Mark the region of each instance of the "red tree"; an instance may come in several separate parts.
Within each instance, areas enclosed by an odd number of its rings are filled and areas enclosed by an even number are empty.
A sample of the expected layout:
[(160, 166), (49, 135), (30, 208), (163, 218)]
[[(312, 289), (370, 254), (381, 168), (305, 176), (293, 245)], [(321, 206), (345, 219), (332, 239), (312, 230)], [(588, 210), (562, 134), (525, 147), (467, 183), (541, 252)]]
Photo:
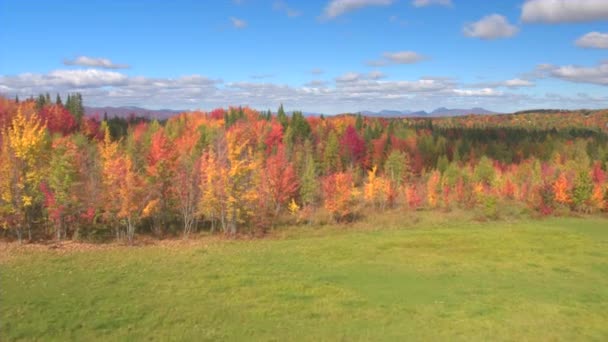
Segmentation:
[(355, 128), (350, 124), (346, 129), (340, 141), (342, 149), (342, 155), (352, 162), (354, 164), (360, 164), (362, 160), (365, 155), (366, 150), (365, 145), (365, 141), (360, 137)]
[(277, 153), (268, 157), (265, 164), (265, 168), (262, 174), (262, 193), (268, 198), (267, 201), (271, 203), (275, 216), (278, 215), (282, 207), (291, 199), (295, 196), (299, 186), (297, 177), (292, 163), (288, 161), (283, 144), (277, 147)]
[(78, 126), (76, 121), (74, 117), (66, 108), (61, 105), (47, 105), (42, 108), (39, 114), (43, 122), (46, 122), (48, 128), (51, 133), (59, 133), (65, 136), (76, 131)]

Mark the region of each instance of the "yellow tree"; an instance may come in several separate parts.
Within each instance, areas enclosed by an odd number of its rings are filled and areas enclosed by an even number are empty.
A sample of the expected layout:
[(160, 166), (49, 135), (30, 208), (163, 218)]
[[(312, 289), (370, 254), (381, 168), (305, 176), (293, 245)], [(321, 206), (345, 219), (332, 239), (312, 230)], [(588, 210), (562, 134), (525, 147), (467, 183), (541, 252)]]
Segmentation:
[(200, 183), (201, 199), (199, 206), (200, 212), (210, 220), (214, 229), (215, 223), (219, 222), (224, 233), (236, 234), (238, 225), (244, 223), (254, 212), (257, 198), (256, 185), (259, 180), (257, 171), (259, 164), (255, 159), (250, 144), (250, 140), (240, 133), (238, 123), (222, 136), (218, 137), (210, 151), (205, 153), (201, 159), (201, 179)]
[(101, 157), (103, 206), (103, 215), (104, 221), (115, 228), (116, 236), (118, 240), (120, 237), (120, 229), (118, 223), (118, 214), (121, 209), (118, 199), (120, 198), (121, 183), (125, 174), (125, 170), (124, 159), (120, 156), (118, 148), (120, 143), (112, 140), (109, 128), (104, 121), (101, 128), (104, 130), (104, 139), (99, 146), (99, 153)]
[(19, 106), (17, 113), (13, 118), (8, 129), (3, 132), (1, 138), (2, 144), (0, 154), (0, 191), (2, 206), (1, 212), (4, 228), (14, 227), (20, 242), (22, 239), (23, 230), (27, 228), (29, 240), (31, 238), (32, 208), (42, 199), (40, 184), (43, 177), (43, 171), (46, 141), (46, 129), (36, 113), (32, 112), (26, 117)]
[(365, 201), (371, 204), (376, 208), (384, 210), (386, 206), (387, 202), (391, 202), (390, 200), (391, 196), (392, 186), (391, 182), (381, 177), (377, 177), (377, 167), (373, 166), (371, 170), (368, 170), (368, 175), (367, 180), (364, 186), (363, 192)]
[(227, 132), (226, 137), (228, 148), (228, 178), (227, 195), (228, 232), (234, 235), (237, 231), (237, 224), (244, 223), (248, 217), (252, 215), (255, 209), (255, 205), (257, 198), (257, 194), (255, 185), (258, 180), (256, 172), (259, 168), (259, 164), (254, 157), (253, 152), (248, 140), (240, 139), (241, 135), (239, 130), (234, 129)]
[(118, 218), (122, 220), (126, 228), (126, 236), (129, 243), (132, 243), (137, 225), (142, 217), (148, 216), (155, 211), (153, 207), (157, 202), (149, 202), (144, 198), (143, 191), (143, 181), (141, 175), (135, 170), (131, 158), (127, 156), (124, 159), (124, 175), (120, 181), (119, 196), (118, 200), (120, 207), (118, 214)]
[(199, 213), (211, 222), (211, 228), (212, 232), (216, 229), (216, 222), (220, 222), (222, 228), (225, 232), (226, 225), (227, 207), (226, 209), (227, 200), (226, 189), (228, 181), (227, 168), (226, 164), (220, 162), (215, 151), (212, 150), (208, 152), (205, 152), (201, 158), (200, 169), (200, 192)]

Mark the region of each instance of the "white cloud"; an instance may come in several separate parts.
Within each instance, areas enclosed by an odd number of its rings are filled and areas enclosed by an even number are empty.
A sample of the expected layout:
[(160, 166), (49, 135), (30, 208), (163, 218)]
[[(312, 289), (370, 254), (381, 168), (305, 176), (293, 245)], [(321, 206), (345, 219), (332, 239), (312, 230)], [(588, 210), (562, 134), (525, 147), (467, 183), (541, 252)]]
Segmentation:
[(479, 89), (453, 89), (453, 92), (458, 95), (463, 96), (468, 96), (466, 97), (473, 96), (483, 97), (490, 96), (499, 96), (503, 95), (503, 93), (492, 88), (483, 88)]
[(464, 35), (471, 37), (490, 40), (492, 39), (505, 38), (514, 36), (520, 30), (515, 26), (510, 24), (504, 16), (496, 14), (492, 14), (484, 17), (477, 22), (466, 24), (463, 30)]
[(234, 17), (230, 17), (230, 20), (233, 27), (237, 29), (242, 29), (246, 27), (248, 25), (246, 21)]
[(526, 87), (531, 87), (535, 86), (535, 83), (527, 79), (516, 78), (508, 80), (495, 82), (484, 82), (471, 85), (475, 88), (498, 88), (502, 87), (507, 88), (514, 89)]
[(387, 52), (383, 54), (384, 58), (389, 61), (395, 64), (411, 64), (416, 63), (422, 61), (426, 59), (426, 57), (415, 52), (411, 51), (401, 51), (399, 52)]
[(454, 107), (465, 107), (482, 106), (490, 109), (514, 106), (524, 100), (524, 95), (504, 93), (492, 87), (463, 87), (450, 78), (429, 76), (411, 80), (383, 80), (384, 74), (377, 71), (366, 73), (347, 72), (333, 82), (314, 80), (302, 86), (296, 86), (260, 81), (227, 83), (200, 75), (188, 75), (175, 78), (153, 78), (141, 76), (132, 76), (112, 71), (88, 69), (84, 70), (58, 70), (43, 74), (32, 73), (10, 76), (0, 76), (0, 92), (11, 98), (17, 94), (22, 98), (46, 92), (55, 93), (82, 92), (87, 105), (100, 106), (121, 106), (132, 105), (150, 108), (171, 108), (180, 109), (197, 107), (207, 109), (232, 105), (248, 105), (259, 109), (275, 108), (282, 102), (289, 108), (332, 114), (369, 108), (373, 110), (398, 108), (431, 109), (439, 106)]
[(310, 73), (314, 75), (319, 75), (324, 73), (324, 71), (322, 69), (318, 68), (314, 68), (310, 70)]
[(276, 0), (273, 4), (273, 8), (274, 10), (283, 12), (289, 17), (297, 17), (301, 15), (301, 12), (290, 7), (285, 1), (281, 0)]
[(385, 52), (382, 58), (378, 60), (368, 61), (366, 64), (370, 66), (380, 67), (392, 64), (412, 64), (420, 62), (429, 59), (425, 56), (413, 51), (399, 51), (397, 52)]
[(608, 1), (604, 0), (528, 0), (522, 7), (521, 19), (525, 22), (557, 23), (576, 22), (585, 22), (601, 20), (608, 20)]
[(72, 66), (77, 66), (96, 67), (110, 69), (125, 69), (131, 67), (126, 64), (117, 64), (106, 58), (99, 58), (84, 56), (79, 56), (73, 59), (66, 59), (63, 61), (64, 65)]
[(517, 78), (509, 80), (503, 82), (503, 86), (513, 88), (526, 87), (530, 87), (534, 86), (534, 83), (528, 80), (521, 79)]
[(413, 6), (418, 7), (423, 7), (431, 5), (436, 5), (449, 6), (453, 5), (451, 0), (413, 0), (412, 2)]
[(362, 76), (358, 73), (352, 72), (348, 72), (336, 78), (336, 82), (351, 82), (358, 81), (361, 77)]
[(387, 6), (392, 4), (395, 0), (331, 0), (325, 8), (321, 17), (325, 19), (332, 19), (351, 11), (362, 8), (372, 6)]
[(576, 45), (580, 47), (587, 48), (608, 49), (608, 33), (592, 32), (586, 34), (581, 37), (576, 41)]
[(327, 85), (327, 82), (322, 80), (311, 80), (311, 81), (306, 83), (305, 86), (310, 87), (316, 88), (321, 87), (323, 87)]
[(608, 61), (602, 61), (597, 66), (591, 67), (585, 67), (572, 65), (560, 66), (547, 66), (545, 65), (542, 71), (550, 76), (571, 82), (596, 84), (601, 85), (608, 85)]

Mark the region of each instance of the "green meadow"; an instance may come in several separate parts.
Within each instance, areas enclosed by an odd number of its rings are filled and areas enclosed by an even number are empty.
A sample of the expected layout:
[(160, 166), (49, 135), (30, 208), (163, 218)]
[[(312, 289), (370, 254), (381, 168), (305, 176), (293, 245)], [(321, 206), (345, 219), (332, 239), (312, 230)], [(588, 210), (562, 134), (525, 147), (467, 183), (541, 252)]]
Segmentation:
[(346, 226), (304, 226), (276, 231), (269, 238), (232, 240), (202, 235), (192, 241), (129, 247), (121, 246), (84, 248), (66, 252), (59, 249), (6, 247), (0, 260), (0, 339), (4, 341), (21, 340), (91, 341), (142, 340), (264, 340), (279, 341), (302, 340), (531, 340), (608, 340), (608, 220), (600, 218), (560, 218), (490, 222), (477, 222), (446, 218), (439, 220), (430, 214), (419, 219), (379, 219)]

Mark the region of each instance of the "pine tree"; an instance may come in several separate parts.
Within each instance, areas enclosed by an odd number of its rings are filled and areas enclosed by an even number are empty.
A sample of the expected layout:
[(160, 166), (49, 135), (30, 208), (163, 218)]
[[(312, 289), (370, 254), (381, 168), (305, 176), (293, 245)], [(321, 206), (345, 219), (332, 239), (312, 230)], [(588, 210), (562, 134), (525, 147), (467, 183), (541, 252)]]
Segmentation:
[(277, 112), (277, 119), (284, 129), (286, 129), (288, 125), (288, 118), (284, 110), (283, 105), (284, 104), (280, 104), (280, 105)]
[(356, 130), (360, 132), (362, 130), (363, 126), (363, 118), (361, 114), (362, 113), (358, 113), (356, 117), (356, 121), (355, 126)]
[(331, 131), (328, 136), (327, 141), (324, 152), (323, 159), (323, 167), (325, 174), (329, 174), (338, 170), (340, 165), (339, 149), (339, 145), (338, 138), (335, 132)]
[(313, 204), (317, 201), (319, 192), (318, 179), (317, 168), (316, 163), (314, 159), (310, 142), (307, 140), (305, 144), (305, 153), (306, 157), (303, 172), (300, 178), (301, 180), (301, 184), (300, 193), (302, 201), (305, 205), (309, 205)]

